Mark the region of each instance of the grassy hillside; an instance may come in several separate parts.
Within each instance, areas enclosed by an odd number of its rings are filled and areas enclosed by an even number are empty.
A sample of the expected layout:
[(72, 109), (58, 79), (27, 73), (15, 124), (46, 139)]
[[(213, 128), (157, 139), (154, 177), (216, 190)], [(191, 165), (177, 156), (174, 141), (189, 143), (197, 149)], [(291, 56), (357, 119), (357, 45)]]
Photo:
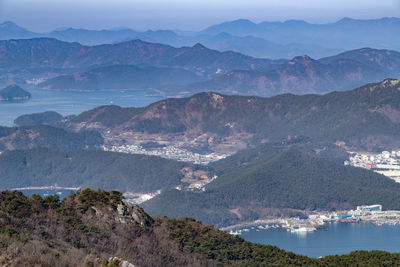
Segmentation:
[(124, 261), (139, 266), (368, 266), (376, 266), (385, 262), (385, 266), (394, 266), (400, 264), (400, 255), (377, 251), (367, 252), (361, 251), (342, 256), (334, 256), (317, 259), (313, 259), (285, 251), (273, 246), (254, 244), (188, 218), (170, 220), (165, 217), (150, 218), (141, 208), (123, 202), (121, 193), (114, 191), (110, 192), (85, 189), (60, 202), (57, 197), (50, 196), (43, 199), (38, 194), (28, 198), (19, 192), (0, 192), (0, 240), (2, 248), (0, 252), (0, 264), (4, 266), (120, 266)]
[(94, 151), (70, 151), (64, 152), (45, 149), (35, 149), (31, 150), (26, 150), (6, 151), (0, 155), (0, 188), (7, 189), (17, 187), (58, 185), (59, 186), (88, 187), (112, 190), (139, 192), (147, 192), (165, 188), (173, 187), (180, 184), (184, 175), (181, 171), (183, 167), (188, 167), (194, 170), (201, 167), (186, 163), (169, 160), (153, 156), (137, 155), (132, 155), (112, 152)]
[[(206, 186), (206, 192), (189, 192), (170, 190), (143, 204), (145, 208), (150, 214), (165, 215), (173, 217), (184, 216), (190, 216), (208, 223), (219, 225), (226, 225), (248, 220), (253, 220), (271, 215), (280, 215), (303, 210), (331, 210), (347, 208), (353, 208), (357, 205), (379, 203), (383, 205), (385, 209), (400, 209), (400, 185), (386, 177), (360, 168), (348, 167), (296, 150), (289, 150), (277, 155), (271, 154), (264, 154), (258, 158), (239, 165), (233, 164), (227, 164), (229, 158), (223, 161), (223, 168), (218, 168), (218, 162), (213, 165), (221, 173), (218, 178)], [(237, 162), (237, 158), (232, 159)]]

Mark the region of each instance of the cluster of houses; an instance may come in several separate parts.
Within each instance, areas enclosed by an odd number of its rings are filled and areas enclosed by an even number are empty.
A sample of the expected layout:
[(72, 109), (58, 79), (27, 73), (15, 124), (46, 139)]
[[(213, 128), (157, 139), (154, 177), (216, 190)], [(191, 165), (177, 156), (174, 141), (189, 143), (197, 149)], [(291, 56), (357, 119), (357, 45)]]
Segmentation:
[(400, 182), (400, 151), (383, 151), (382, 153), (378, 154), (364, 153), (360, 153), (352, 152), (349, 160), (345, 161), (343, 165), (349, 165), (362, 168), (369, 169), (393, 179), (397, 182)]
[(187, 162), (191, 162), (197, 164), (206, 165), (210, 163), (227, 157), (227, 155), (223, 154), (209, 153), (211, 154), (202, 154), (196, 153), (183, 149), (176, 147), (171, 145), (147, 150), (139, 145), (122, 145), (120, 146), (116, 146), (106, 147), (102, 148), (107, 151), (119, 152), (133, 154), (139, 154), (152, 155), (175, 160)]

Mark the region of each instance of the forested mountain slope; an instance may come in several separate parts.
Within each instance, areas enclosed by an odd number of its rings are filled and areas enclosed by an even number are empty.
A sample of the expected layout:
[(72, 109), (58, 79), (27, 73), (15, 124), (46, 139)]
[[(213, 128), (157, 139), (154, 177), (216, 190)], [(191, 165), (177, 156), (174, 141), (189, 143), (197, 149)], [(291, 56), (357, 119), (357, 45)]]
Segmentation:
[(314, 142), (326, 142), (332, 144), (340, 141), (345, 143), (350, 149), (367, 150), (379, 150), (400, 148), (400, 80), (387, 79), (379, 83), (368, 84), (354, 90), (342, 92), (334, 92), (323, 95), (298, 95), (286, 94), (268, 98), (224, 95), (210, 92), (197, 94), (188, 98), (168, 99), (157, 102), (141, 109), (106, 106), (83, 113), (66, 124), (73, 128), (82, 128), (95, 126), (102, 131), (109, 131), (112, 136), (122, 138), (126, 135), (134, 136), (143, 136), (147, 138), (159, 137), (163, 140), (193, 140), (214, 149), (220, 144), (227, 143), (234, 144), (239, 147), (239, 143), (252, 144), (279, 142), (288, 138), (301, 136)]
[(250, 221), (270, 216), (293, 215), (300, 214), (304, 211), (317, 210), (337, 210), (354, 208), (358, 205), (379, 203), (383, 205), (385, 209), (400, 209), (400, 204), (397, 200), (400, 196), (400, 184), (382, 175), (363, 169), (346, 166), (313, 156), (307, 153), (297, 150), (289, 150), (276, 155), (266, 155), (260, 159), (255, 159), (238, 166), (226, 164), (229, 158), (222, 163), (225, 168), (218, 168), (218, 161), (213, 166), (220, 170), (220, 176), (205, 187), (205, 192), (194, 192), (170, 190), (142, 204), (150, 214), (165, 215), (172, 217), (186, 216), (193, 217), (207, 223), (218, 225), (227, 225), (245, 221)]
[(379, 265), (383, 261), (393, 267), (400, 262), (400, 255), (377, 251), (367, 252), (361, 251), (341, 256), (332, 256), (319, 259), (313, 259), (285, 251), (273, 246), (254, 244), (191, 219), (171, 220), (165, 217), (150, 217), (138, 207), (123, 202), (121, 193), (114, 191), (110, 192), (85, 189), (60, 202), (57, 197), (50, 196), (43, 199), (39, 196), (27, 197), (19, 192), (0, 192), (0, 211), (2, 215), (0, 229), (0, 239), (2, 246), (0, 253), (0, 264), (6, 266), (33, 266), (37, 265), (62, 266), (116, 266), (130, 263), (136, 266), (303, 266), (348, 266)]
[(152, 192), (157, 190), (171, 188), (183, 184), (182, 179), (191, 172), (198, 170), (206, 170), (206, 168), (188, 163), (165, 159), (153, 156), (139, 155), (133, 155), (121, 153), (98, 151), (57, 151), (46, 149), (34, 149), (30, 150), (22, 150), (6, 151), (0, 155), (0, 188), (5, 189), (9, 189), (19, 187), (35, 187), (56, 185), (67, 187), (85, 187), (98, 188), (110, 190), (119, 190), (123, 192)]

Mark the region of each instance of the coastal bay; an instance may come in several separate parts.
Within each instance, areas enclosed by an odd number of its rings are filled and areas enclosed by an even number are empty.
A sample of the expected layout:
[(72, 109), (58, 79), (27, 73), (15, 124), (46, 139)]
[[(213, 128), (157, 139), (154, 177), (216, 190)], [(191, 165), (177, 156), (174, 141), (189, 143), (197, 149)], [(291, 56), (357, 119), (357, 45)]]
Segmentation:
[(246, 240), (257, 243), (273, 245), (292, 252), (312, 257), (319, 257), (323, 256), (348, 253), (355, 250), (382, 250), (390, 252), (400, 252), (399, 244), (400, 238), (398, 234), (400, 230), (400, 225), (384, 225), (380, 226), (370, 223), (328, 223), (324, 229), (312, 232), (292, 233), (282, 228), (274, 228), (265, 230), (256, 228), (243, 232), (240, 236)]

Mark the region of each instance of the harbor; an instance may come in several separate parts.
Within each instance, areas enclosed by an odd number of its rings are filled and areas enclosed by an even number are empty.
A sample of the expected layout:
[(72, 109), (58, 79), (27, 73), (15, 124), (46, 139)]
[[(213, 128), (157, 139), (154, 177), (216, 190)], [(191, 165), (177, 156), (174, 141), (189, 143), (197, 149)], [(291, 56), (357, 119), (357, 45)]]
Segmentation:
[(348, 223), (352, 224), (357, 223), (370, 223), (378, 226), (387, 225), (396, 225), (400, 224), (400, 211), (394, 210), (382, 210), (382, 205), (377, 204), (375, 205), (365, 205), (359, 206), (354, 210), (331, 212), (315, 212), (303, 217), (282, 218), (278, 219), (257, 220), (253, 222), (245, 223), (228, 227), (222, 229), (234, 235), (239, 235), (250, 230), (254, 230), (257, 231), (278, 228), (284, 229), (291, 233), (305, 233), (317, 231), (326, 228), (327, 223)]

